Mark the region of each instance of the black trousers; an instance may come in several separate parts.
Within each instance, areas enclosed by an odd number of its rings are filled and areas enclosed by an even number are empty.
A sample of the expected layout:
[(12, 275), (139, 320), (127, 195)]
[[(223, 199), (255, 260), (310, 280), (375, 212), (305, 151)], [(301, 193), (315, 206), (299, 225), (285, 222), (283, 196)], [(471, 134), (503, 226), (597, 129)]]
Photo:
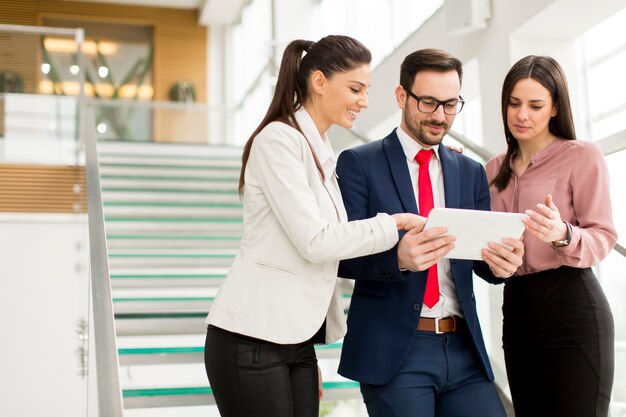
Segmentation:
[(516, 417), (607, 417), (614, 372), (614, 324), (609, 305), (597, 279), (590, 268), (582, 269), (564, 266), (559, 268), (518, 277), (506, 283), (504, 294), (503, 312), (504, 316), (503, 339), (506, 366)]
[(221, 417), (319, 417), (319, 400), (317, 362), (313, 341), (309, 341), (298, 344), (282, 345), (233, 333), (213, 326), (208, 326), (205, 347), (205, 368)]

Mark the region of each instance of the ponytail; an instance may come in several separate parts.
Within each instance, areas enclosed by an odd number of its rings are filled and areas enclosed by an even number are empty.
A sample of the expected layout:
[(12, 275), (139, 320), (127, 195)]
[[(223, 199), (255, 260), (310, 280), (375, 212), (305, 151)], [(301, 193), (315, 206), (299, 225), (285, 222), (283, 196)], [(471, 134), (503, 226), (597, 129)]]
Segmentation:
[(306, 89), (306, 80), (301, 80), (299, 74), (299, 69), (302, 58), (302, 53), (308, 50), (312, 46), (313, 42), (304, 40), (293, 40), (286, 48), (283, 54), (278, 76), (277, 82), (272, 100), (267, 112), (259, 125), (254, 131), (247, 141), (244, 147), (242, 157), (242, 167), (241, 169), (238, 188), (240, 196), (242, 195), (245, 182), (245, 170), (254, 139), (267, 125), (274, 121), (281, 121), (301, 131), (301, 130), (294, 117), (295, 112), (300, 108)]
[[(296, 129), (304, 135), (295, 118), (295, 113), (307, 99), (309, 94), (308, 83), (311, 74), (316, 71), (321, 71), (325, 77), (330, 78), (337, 72), (346, 72), (371, 62), (371, 53), (365, 46), (355, 39), (347, 36), (337, 35), (329, 35), (316, 42), (304, 40), (293, 40), (286, 48), (283, 54), (273, 98), (266, 114), (262, 121), (246, 142), (242, 156), (242, 166), (239, 181), (239, 195), (243, 194), (246, 167), (254, 138), (270, 123), (276, 121), (282, 122)], [(311, 150), (322, 180), (325, 179), (321, 165), (315, 153)]]

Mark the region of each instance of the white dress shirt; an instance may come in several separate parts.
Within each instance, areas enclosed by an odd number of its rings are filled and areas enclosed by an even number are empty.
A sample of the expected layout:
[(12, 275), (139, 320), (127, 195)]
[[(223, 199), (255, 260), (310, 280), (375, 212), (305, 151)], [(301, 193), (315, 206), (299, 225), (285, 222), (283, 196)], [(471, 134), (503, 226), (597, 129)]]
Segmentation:
[[(424, 303), (421, 312), (421, 317), (446, 317), (454, 315), (463, 316), (458, 299), (449, 260), (443, 259), (437, 263), (438, 278), (440, 295), (439, 302), (429, 309)], [(423, 147), (414, 140), (398, 126), (396, 132), (406, 157), (406, 160), (410, 175), (416, 202), (419, 210), (418, 186), (419, 170), (419, 165), (414, 158), (421, 149), (428, 149)], [(435, 158), (432, 158), (429, 165), (429, 172), (432, 184), (434, 207), (445, 207), (445, 198), (443, 172), (439, 158), (438, 145), (430, 148), (434, 150)]]

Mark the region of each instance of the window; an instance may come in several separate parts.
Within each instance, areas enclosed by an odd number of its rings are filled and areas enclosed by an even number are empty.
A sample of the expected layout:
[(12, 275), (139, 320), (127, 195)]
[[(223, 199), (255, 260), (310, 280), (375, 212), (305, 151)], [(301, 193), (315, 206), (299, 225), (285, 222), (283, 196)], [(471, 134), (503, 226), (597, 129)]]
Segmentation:
[(356, 3), (352, 1), (322, 0), (315, 13), (314, 19), (317, 23), (317, 38), (330, 34), (342, 34), (355, 37), (371, 50), (373, 57), (372, 65), (375, 66), (379, 63), (405, 40), (416, 30), (438, 9), (443, 5), (443, 0), (423, 0), (419, 1), (409, 0), (363, 0)]
[[(621, 135), (621, 141), (626, 142), (626, 79), (623, 75), (623, 69), (626, 65), (626, 38), (614, 34), (623, 32), (623, 28), (626, 24), (626, 8), (587, 32), (583, 36), (587, 81), (587, 94), (591, 136), (595, 142), (613, 135)], [(611, 407), (611, 416), (626, 416), (626, 349), (626, 307), (623, 301), (626, 297), (626, 284), (624, 280), (624, 270), (626, 266), (626, 257), (614, 251), (597, 267), (599, 279), (611, 306), (615, 322), (615, 374)], [(626, 231), (626, 197), (623, 192), (623, 181), (626, 176), (626, 149), (606, 156), (611, 183), (611, 192), (613, 216), (618, 235), (618, 243), (624, 246)]]
[(624, 9), (599, 25), (586, 32), (583, 37), (586, 57), (588, 92), (587, 90), (592, 139), (598, 140), (622, 130), (626, 129), (626, 79), (623, 75), (623, 70), (626, 66), (626, 38), (614, 34), (621, 33), (626, 25), (626, 9)]

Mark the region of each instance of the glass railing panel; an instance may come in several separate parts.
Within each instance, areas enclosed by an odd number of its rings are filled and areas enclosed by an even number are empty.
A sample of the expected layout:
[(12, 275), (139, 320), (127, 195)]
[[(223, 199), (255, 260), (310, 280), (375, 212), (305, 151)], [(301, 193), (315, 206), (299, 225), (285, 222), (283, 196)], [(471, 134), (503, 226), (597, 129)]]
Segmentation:
[[(3, 58), (2, 67), (0, 71), (0, 161), (8, 160), (13, 163), (78, 164), (76, 148), (78, 137), (78, 114), (76, 110), (84, 92), (84, 71), (79, 71), (84, 62), (82, 53), (83, 31), (79, 28), (57, 28), (37, 26), (5, 25), (0, 23), (0, 54)], [(46, 46), (50, 37), (64, 44), (68, 53), (73, 56), (75, 65), (67, 66), (51, 57)]]
[(87, 105), (94, 109), (96, 119), (97, 135), (99, 141), (123, 141), (225, 145), (233, 142), (226, 127), (227, 116), (233, 112), (202, 104), (174, 102), (151, 102), (128, 100), (115, 100), (88, 98)]
[(0, 162), (7, 163), (39, 164), (54, 165), (82, 165), (79, 142), (77, 140), (77, 118), (76, 113), (77, 97), (30, 94), (6, 93), (0, 95), (0, 104), (2, 127), (0, 142)]

